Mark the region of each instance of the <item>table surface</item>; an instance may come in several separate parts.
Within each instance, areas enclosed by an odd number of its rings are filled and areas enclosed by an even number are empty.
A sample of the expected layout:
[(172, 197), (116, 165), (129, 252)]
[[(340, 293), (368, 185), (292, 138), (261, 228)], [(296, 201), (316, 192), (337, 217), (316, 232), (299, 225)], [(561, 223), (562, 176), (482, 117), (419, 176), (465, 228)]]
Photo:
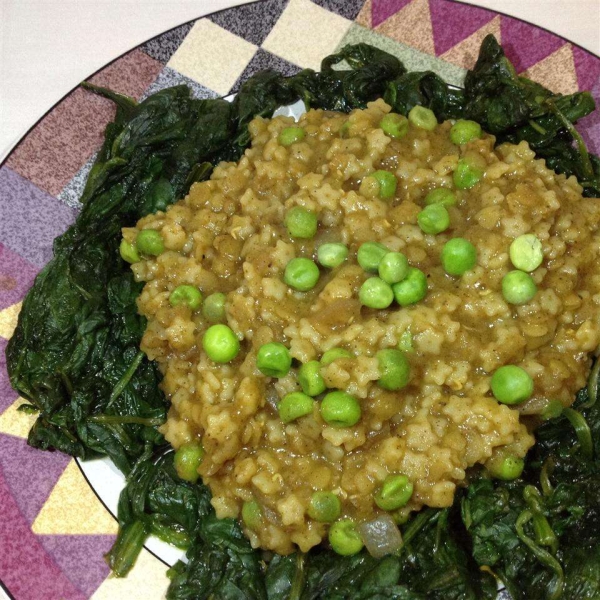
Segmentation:
[[(82, 80), (118, 56), (150, 38), (187, 21), (224, 8), (249, 2), (241, 0), (0, 0), (0, 140), (0, 162), (30, 127), (51, 107)], [(469, 3), (496, 10), (525, 20), (553, 31), (595, 53), (600, 55), (600, 0), (476, 0)]]

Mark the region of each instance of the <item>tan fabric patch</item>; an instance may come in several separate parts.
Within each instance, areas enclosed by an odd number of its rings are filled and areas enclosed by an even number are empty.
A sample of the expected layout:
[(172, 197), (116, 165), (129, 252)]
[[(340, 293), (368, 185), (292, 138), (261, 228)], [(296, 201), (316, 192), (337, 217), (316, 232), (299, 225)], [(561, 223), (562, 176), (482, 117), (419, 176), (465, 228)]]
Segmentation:
[(27, 400), (19, 396), (16, 401), (5, 410), (0, 416), (0, 433), (6, 434), (25, 439), (27, 439), (29, 431), (37, 418), (37, 414), (30, 414), (16, 410), (23, 404), (27, 404)]
[(367, 0), (361, 9), (357, 16), (355, 20), (356, 23), (370, 29), (372, 28), (372, 0)]
[(571, 45), (567, 43), (550, 55), (525, 71), (523, 75), (533, 80), (542, 84), (554, 92), (565, 94), (571, 94), (578, 91), (578, 85), (572, 49)]
[(414, 0), (401, 10), (376, 27), (375, 31), (419, 50), (425, 53), (435, 55), (434, 43), (429, 5), (428, 0)]
[(301, 67), (319, 69), (322, 59), (334, 51), (352, 24), (352, 22), (338, 15), (320, 7), (308, 0), (290, 0), (289, 4), (261, 47)]
[(488, 34), (493, 34), (501, 44), (501, 39), (500, 16), (497, 16), (480, 29), (464, 40), (443, 54), (441, 58), (447, 61), (470, 70), (474, 65), (478, 56), (480, 47), (483, 40)]
[(165, 596), (169, 584), (169, 580), (166, 575), (166, 566), (143, 548), (134, 566), (126, 578), (117, 578), (109, 576), (98, 588), (89, 600), (113, 600), (117, 599), (138, 600), (162, 600)]
[(257, 47), (252, 44), (206, 19), (202, 19), (196, 22), (178, 49), (171, 58), (167, 66), (173, 69), (206, 87), (223, 95), (228, 93), (255, 54)]
[(19, 314), (23, 303), (19, 302), (0, 311), (0, 336), (6, 339), (10, 339), (12, 336), (16, 327)]
[(73, 459), (68, 465), (53, 489), (43, 507), (32, 525), (32, 531), (36, 534), (74, 534), (83, 535), (106, 534), (116, 534), (118, 529), (117, 522), (97, 498)]

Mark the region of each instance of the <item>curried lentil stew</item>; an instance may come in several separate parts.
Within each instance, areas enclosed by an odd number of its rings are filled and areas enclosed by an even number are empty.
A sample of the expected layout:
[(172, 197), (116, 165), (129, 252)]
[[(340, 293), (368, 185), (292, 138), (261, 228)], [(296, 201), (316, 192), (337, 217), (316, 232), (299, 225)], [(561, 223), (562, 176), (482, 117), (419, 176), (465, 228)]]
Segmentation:
[(600, 344), (600, 277), (594, 268), (600, 252), (600, 203), (582, 196), (578, 180), (551, 172), (526, 144), (494, 146), (495, 139), (471, 121), (437, 123), (432, 112), (419, 106), (406, 117), (394, 114), (382, 99), (349, 114), (310, 109), (296, 124), (290, 117), (256, 118), (250, 124), (251, 146), (239, 161), (219, 164), (208, 181), (194, 184), (186, 198), (124, 230), (121, 254), (131, 263), (136, 280), (145, 283), (137, 308), (149, 321), (140, 347), (164, 374), (162, 388), (172, 404), (162, 432), (175, 449), (178, 474), (192, 482), (200, 476), (210, 488), (217, 517), (240, 517), (253, 546), (284, 554), (313, 547), (326, 538), (341, 555), (360, 551), (347, 529), (389, 513), (398, 524), (424, 506), (449, 507), (469, 468), (482, 463), (498, 479), (519, 477), (527, 450), (534, 444), (532, 425), (552, 400), (568, 407), (589, 376), (589, 354)]

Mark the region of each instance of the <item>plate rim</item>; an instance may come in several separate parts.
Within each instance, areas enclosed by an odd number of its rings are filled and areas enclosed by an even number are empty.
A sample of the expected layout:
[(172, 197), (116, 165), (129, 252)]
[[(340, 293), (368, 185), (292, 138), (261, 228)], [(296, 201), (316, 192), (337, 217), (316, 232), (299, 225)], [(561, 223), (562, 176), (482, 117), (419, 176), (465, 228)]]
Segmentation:
[[(190, 19), (163, 31), (147, 39), (123, 52), (90, 74), (82, 81), (71, 88), (39, 117), (22, 135), (6, 155), (0, 162), (0, 169), (4, 167), (13, 154), (30, 134), (40, 123), (45, 118), (62, 102), (70, 95), (80, 87), (82, 83), (90, 79), (131, 52), (162, 36), (183, 26), (225, 11), (252, 4), (258, 4), (268, 0), (251, 0), (250, 2), (238, 3), (232, 6), (215, 11)], [(522, 22), (559, 38), (600, 60), (600, 54), (587, 49), (578, 43), (545, 27), (536, 24), (528, 20), (514, 16), (502, 11), (470, 3), (463, 0), (444, 0), (472, 8), (482, 10)], [(596, 110), (600, 111), (600, 105)]]

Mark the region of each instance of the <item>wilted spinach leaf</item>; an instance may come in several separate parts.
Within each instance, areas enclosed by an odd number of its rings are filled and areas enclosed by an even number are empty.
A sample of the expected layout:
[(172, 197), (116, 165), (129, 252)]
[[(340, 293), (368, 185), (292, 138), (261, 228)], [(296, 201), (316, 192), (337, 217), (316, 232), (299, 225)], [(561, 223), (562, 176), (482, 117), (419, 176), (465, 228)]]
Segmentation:
[(488, 35), (483, 41), (478, 60), (473, 70), (469, 71), (465, 79), (465, 114), (468, 118), (479, 122), (485, 130), (497, 136), (499, 142), (517, 143), (525, 139), (540, 158), (545, 158), (549, 167), (560, 173), (577, 176), (587, 196), (595, 197), (600, 196), (600, 165), (595, 157), (590, 157), (581, 138), (572, 125), (595, 109), (595, 104), (590, 92), (580, 92), (565, 96), (553, 93), (539, 84), (517, 75), (513, 66), (507, 58), (494, 36)]
[(577, 176), (586, 196), (595, 197), (600, 196), (600, 162), (596, 156), (589, 154), (581, 137), (573, 126), (577, 121), (594, 110), (595, 104), (590, 92), (580, 92), (565, 96), (553, 93), (539, 84), (518, 75), (494, 36), (489, 34), (483, 41), (476, 65), (467, 73), (463, 90), (449, 85), (433, 72), (407, 73), (388, 84), (384, 98), (398, 112), (406, 115), (413, 106), (420, 104), (432, 109), (440, 120), (451, 118), (464, 118), (479, 122), (484, 130), (495, 135), (498, 143), (527, 141), (538, 157), (546, 160), (548, 167), (560, 173)]
[(187, 553), (187, 564), (179, 563), (172, 571), (172, 582), (167, 595), (167, 600), (267, 600), (263, 571), (258, 553), (252, 549), (248, 540), (241, 530), (237, 522), (231, 519), (218, 520), (212, 513), (200, 521), (195, 543)]
[(437, 75), (429, 70), (425, 72), (413, 72), (407, 73), (389, 84), (385, 92), (384, 99), (398, 112), (405, 115), (416, 105), (424, 106), (433, 110), (439, 120), (463, 118), (464, 112), (464, 91), (448, 85)]
[[(463, 501), (463, 519), (473, 541), (473, 556), (478, 564), (491, 568), (504, 582), (515, 600), (566, 598), (570, 600), (586, 600), (600, 597), (600, 470), (597, 459), (600, 451), (600, 404), (589, 402), (587, 391), (582, 389), (573, 408), (565, 410), (570, 418), (561, 415), (541, 425), (536, 432), (538, 442), (532, 451), (523, 478), (514, 482), (494, 482), (483, 477), (471, 484)], [(595, 444), (590, 455), (584, 449), (589, 433)], [(591, 378), (598, 378), (595, 371)]]
[[(363, 43), (344, 47), (337, 53), (324, 58), (321, 64), (321, 73), (307, 69), (290, 78), (288, 84), (298, 97), (303, 100), (307, 108), (318, 108), (348, 112), (355, 108), (364, 108), (368, 102), (382, 96), (389, 81), (405, 73), (406, 69), (397, 58), (375, 47)], [(332, 67), (345, 60), (352, 69), (336, 69)]]

